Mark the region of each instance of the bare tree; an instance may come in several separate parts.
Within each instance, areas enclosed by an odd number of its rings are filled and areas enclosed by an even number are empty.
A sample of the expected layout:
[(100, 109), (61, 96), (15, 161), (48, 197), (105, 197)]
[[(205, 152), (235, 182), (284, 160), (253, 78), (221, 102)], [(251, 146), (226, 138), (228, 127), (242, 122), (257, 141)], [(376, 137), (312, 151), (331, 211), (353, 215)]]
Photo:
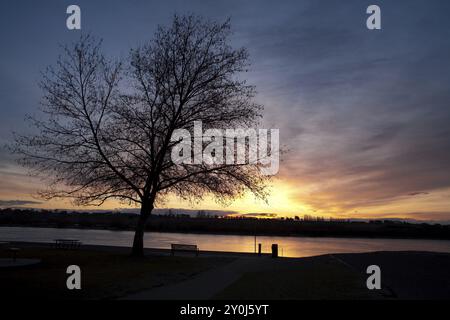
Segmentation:
[(100, 44), (89, 36), (83, 37), (71, 47), (66, 47), (56, 66), (48, 68), (41, 83), (44, 95), (42, 120), (30, 119), (38, 129), (38, 134), (16, 136), (15, 151), (21, 155), (21, 163), (51, 179), (50, 187), (40, 194), (46, 198), (65, 197), (73, 199), (76, 205), (100, 205), (112, 197), (141, 207), (140, 216), (136, 227), (132, 255), (143, 256), (143, 238), (146, 222), (156, 204), (163, 202), (167, 195), (174, 194), (184, 199), (197, 200), (208, 194), (223, 202), (241, 196), (247, 189), (263, 199), (266, 195), (265, 180), (257, 163), (244, 164), (209, 164), (205, 163), (187, 164), (175, 164), (171, 159), (171, 149), (179, 143), (171, 138), (175, 130), (183, 128), (192, 132), (194, 121), (202, 121), (203, 128), (246, 128), (256, 124), (262, 107), (252, 102), (255, 89), (237, 78), (240, 73), (246, 71), (248, 55), (245, 49), (234, 50), (229, 44), (230, 21), (220, 24), (194, 16), (175, 16), (170, 27), (159, 27), (153, 40), (146, 45), (131, 51), (128, 65), (107, 60), (100, 51)]

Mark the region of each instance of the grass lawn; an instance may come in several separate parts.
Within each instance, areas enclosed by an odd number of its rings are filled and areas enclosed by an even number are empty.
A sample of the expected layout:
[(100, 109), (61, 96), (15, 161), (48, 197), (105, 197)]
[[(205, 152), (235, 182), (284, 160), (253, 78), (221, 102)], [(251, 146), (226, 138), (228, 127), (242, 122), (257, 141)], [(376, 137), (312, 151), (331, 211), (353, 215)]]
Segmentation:
[[(111, 252), (80, 249), (73, 251), (67, 251), (48, 248), (24, 247), (19, 254), (19, 258), (33, 258), (42, 260), (41, 264), (34, 266), (13, 269), (13, 268), (0, 269), (0, 294), (9, 298), (77, 299), (90, 299), (117, 298), (125, 295), (154, 287), (173, 283), (187, 279), (199, 273), (232, 261), (232, 258), (206, 257), (189, 257), (151, 256), (141, 259), (136, 259), (124, 254)], [(81, 269), (81, 290), (67, 290), (66, 285), (66, 280), (68, 276), (65, 269), (70, 265), (78, 265)], [(3, 249), (0, 253), (0, 258), (10, 257)]]
[(299, 259), (279, 259), (274, 261), (263, 271), (245, 273), (240, 279), (229, 286), (216, 296), (215, 299), (288, 299), (292, 300), (325, 299), (382, 299), (388, 297), (388, 294), (383, 290), (377, 292), (368, 290), (366, 286), (366, 276), (346, 266), (332, 257), (328, 256), (321, 256), (319, 257)]

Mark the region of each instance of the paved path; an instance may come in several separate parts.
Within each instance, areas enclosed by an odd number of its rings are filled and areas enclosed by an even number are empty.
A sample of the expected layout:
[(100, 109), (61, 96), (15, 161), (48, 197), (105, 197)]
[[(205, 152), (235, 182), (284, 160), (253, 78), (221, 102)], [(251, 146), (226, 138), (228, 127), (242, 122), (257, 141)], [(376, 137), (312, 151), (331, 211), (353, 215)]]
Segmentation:
[(128, 300), (182, 300), (186, 299), (199, 300), (203, 300), (210, 299), (220, 292), (239, 278), (244, 272), (259, 270), (270, 264), (272, 259), (268, 257), (240, 257), (232, 262), (221, 267), (204, 272), (193, 278), (185, 281), (162, 287), (155, 288), (127, 296), (122, 298)]

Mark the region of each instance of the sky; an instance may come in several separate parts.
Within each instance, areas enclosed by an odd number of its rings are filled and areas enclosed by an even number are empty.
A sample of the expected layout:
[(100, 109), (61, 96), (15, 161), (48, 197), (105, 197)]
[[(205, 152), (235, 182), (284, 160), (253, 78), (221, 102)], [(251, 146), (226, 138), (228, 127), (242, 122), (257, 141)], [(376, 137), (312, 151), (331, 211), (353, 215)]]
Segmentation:
[[(81, 6), (82, 31), (103, 39), (103, 48), (108, 56), (125, 58), (131, 48), (150, 40), (158, 24), (167, 25), (175, 14), (195, 13), (220, 22), (230, 17), (233, 31), (231, 42), (236, 48), (243, 46), (249, 50), (251, 66), (246, 78), (257, 90), (256, 101), (264, 105), (264, 128), (280, 128), (280, 142), (289, 151), (284, 155), (267, 204), (248, 195), (225, 208), (208, 199), (201, 203), (189, 204), (172, 197), (167, 200), (165, 207), (226, 210), (244, 213), (275, 213), (281, 215), (311, 215), (348, 218), (405, 218), (421, 220), (450, 221), (450, 26), (450, 2), (433, 0), (383, 1), (346, 0), (278, 1), (253, 0), (201, 1), (195, 0), (173, 1), (19, 1), (1, 1), (0, 11), (0, 206), (28, 206), (44, 208), (60, 208), (73, 207), (70, 203), (37, 199), (34, 195), (43, 184), (40, 180), (28, 176), (4, 146), (12, 141), (12, 131), (23, 133), (31, 130), (24, 120), (26, 114), (36, 114), (42, 94), (37, 84), (45, 67), (54, 63), (60, 52), (60, 44), (70, 43), (79, 37), (80, 31), (67, 30), (65, 22), (67, 5), (74, 4)], [(382, 30), (367, 30), (366, 25), (366, 7), (376, 3), (381, 9)], [(118, 208), (118, 203), (109, 201), (104, 208)]]

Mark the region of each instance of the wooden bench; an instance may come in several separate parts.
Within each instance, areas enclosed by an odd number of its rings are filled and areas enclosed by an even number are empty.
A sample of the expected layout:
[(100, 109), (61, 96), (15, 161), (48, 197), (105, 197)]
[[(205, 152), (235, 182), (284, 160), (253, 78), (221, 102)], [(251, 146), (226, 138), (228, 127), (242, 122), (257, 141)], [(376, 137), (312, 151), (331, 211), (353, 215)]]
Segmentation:
[(199, 252), (197, 245), (181, 244), (171, 244), (171, 254), (174, 255), (175, 251), (194, 252), (195, 252), (196, 256), (198, 256)]
[(81, 244), (81, 243), (79, 240), (75, 239), (55, 239), (55, 248), (57, 249), (61, 249), (74, 250), (80, 248)]

